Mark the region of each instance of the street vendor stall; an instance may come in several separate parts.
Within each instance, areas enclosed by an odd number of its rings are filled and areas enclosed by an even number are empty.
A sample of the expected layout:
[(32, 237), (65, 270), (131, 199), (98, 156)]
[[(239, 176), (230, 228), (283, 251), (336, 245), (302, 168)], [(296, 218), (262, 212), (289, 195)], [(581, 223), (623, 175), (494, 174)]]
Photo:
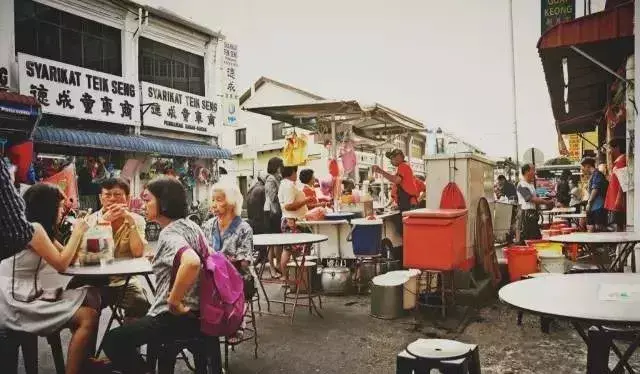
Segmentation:
[[(403, 147), (407, 155), (412, 137), (420, 137), (425, 130), (423, 124), (379, 104), (365, 106), (354, 100), (346, 101), (325, 100), (306, 104), (284, 105), (276, 106), (244, 108), (244, 110), (268, 116), (275, 120), (315, 132), (318, 140), (331, 146), (330, 155), (331, 160), (342, 160), (342, 175), (332, 174), (337, 179), (353, 177), (358, 169), (357, 159), (350, 157), (354, 149), (369, 150), (376, 154), (376, 165), (384, 166), (384, 151), (399, 146), (399, 140), (404, 139)], [(341, 233), (336, 244), (339, 248), (323, 251), (333, 255), (348, 256), (354, 251), (348, 247), (352, 244), (344, 239), (344, 234), (350, 232), (351, 228), (348, 222), (335, 223), (328, 225), (310, 224), (317, 232), (329, 230), (335, 236), (337, 232)], [(335, 212), (348, 211), (364, 217), (367, 199), (342, 199), (339, 193), (333, 195), (333, 207)], [(402, 246), (402, 238), (392, 223), (394, 212), (377, 205), (376, 213), (384, 222), (384, 236), (390, 239), (394, 247)], [(369, 191), (361, 189), (360, 194), (364, 196), (369, 195)]]

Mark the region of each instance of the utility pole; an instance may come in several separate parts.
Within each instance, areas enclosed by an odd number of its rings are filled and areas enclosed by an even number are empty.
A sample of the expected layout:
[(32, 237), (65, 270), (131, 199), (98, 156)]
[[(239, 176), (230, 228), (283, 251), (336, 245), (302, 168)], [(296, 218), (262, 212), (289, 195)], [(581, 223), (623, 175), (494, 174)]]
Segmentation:
[(516, 178), (519, 174), (519, 150), (518, 135), (517, 112), (517, 102), (516, 81), (515, 58), (514, 36), (513, 19), (513, 0), (509, 0), (509, 19), (510, 41), (511, 63), (512, 85), (513, 105), (512, 112), (513, 130), (515, 145), (516, 176)]

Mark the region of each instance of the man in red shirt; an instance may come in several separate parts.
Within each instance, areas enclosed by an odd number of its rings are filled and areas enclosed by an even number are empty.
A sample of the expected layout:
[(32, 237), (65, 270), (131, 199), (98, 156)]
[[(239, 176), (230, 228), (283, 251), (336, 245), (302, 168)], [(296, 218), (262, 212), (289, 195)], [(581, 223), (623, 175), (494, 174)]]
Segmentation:
[(623, 191), (619, 179), (615, 172), (627, 167), (625, 154), (626, 150), (626, 146), (625, 139), (621, 138), (615, 138), (609, 141), (608, 145), (610, 156), (613, 161), (613, 167), (611, 173), (605, 200), (604, 207), (612, 216), (616, 226), (617, 231), (621, 232), (626, 230), (626, 195)]
[(377, 173), (381, 174), (384, 178), (393, 183), (396, 190), (399, 211), (403, 212), (416, 208), (419, 192), (415, 182), (415, 177), (411, 168), (405, 160), (404, 153), (399, 149), (395, 149), (386, 153), (386, 157), (390, 159), (392, 165), (396, 167), (396, 174), (390, 174), (377, 165), (372, 166), (372, 170)]

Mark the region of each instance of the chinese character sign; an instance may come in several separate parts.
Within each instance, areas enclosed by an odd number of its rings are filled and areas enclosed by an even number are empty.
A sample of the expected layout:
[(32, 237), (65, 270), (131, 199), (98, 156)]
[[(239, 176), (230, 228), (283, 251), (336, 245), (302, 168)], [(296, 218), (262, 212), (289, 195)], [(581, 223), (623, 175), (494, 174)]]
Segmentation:
[(218, 111), (218, 104), (214, 100), (184, 92), (145, 82), (141, 82), (143, 109), (143, 115), (142, 122), (144, 126), (154, 127), (163, 129), (207, 135), (212, 135), (216, 122)]
[(222, 113), (224, 125), (236, 125), (237, 121), (237, 115), (239, 104), (239, 93), (237, 85), (237, 72), (238, 62), (237, 64), (238, 53), (237, 44), (232, 44), (224, 41), (223, 52), (223, 58), (222, 62), (223, 66), (223, 88), (222, 90), (223, 94), (222, 103), (223, 109)]
[(3, 66), (0, 66), (0, 89), (5, 89), (9, 87), (9, 79), (8, 68)]
[(116, 76), (25, 54), (19, 53), (18, 57), (20, 81), (20, 93), (33, 96), (41, 105), (43, 113), (48, 113), (62, 116), (130, 125), (140, 125), (140, 114), (137, 84), (126, 81), (121, 77)]
[(543, 34), (552, 27), (560, 23), (575, 19), (576, 10), (575, 9), (575, 0), (541, 0), (541, 32)]

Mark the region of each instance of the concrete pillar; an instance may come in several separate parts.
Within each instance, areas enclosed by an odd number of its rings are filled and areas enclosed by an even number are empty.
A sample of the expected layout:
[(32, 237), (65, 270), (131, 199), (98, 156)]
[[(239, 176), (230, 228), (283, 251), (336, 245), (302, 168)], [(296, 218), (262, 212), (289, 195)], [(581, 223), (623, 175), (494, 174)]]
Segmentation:
[[(635, 10), (634, 29), (634, 38), (635, 42), (634, 51), (634, 58), (635, 56), (634, 66), (640, 66), (640, 49), (638, 41), (639, 39), (640, 19), (640, 2), (636, 1), (634, 5)], [(631, 193), (635, 196), (637, 190), (640, 185), (640, 162), (634, 162), (633, 167), (634, 189)], [(637, 130), (634, 133), (634, 153), (640, 152), (640, 135)], [(635, 68), (634, 74), (635, 78), (634, 82), (640, 82), (640, 68)], [(635, 209), (634, 214), (634, 222), (640, 222), (640, 209)], [(634, 95), (636, 103), (640, 103), (640, 89), (635, 89)], [(635, 129), (638, 129), (638, 119), (640, 116), (636, 116), (635, 123)], [(634, 230), (640, 232), (640, 224), (638, 225), (634, 225)]]
[[(15, 41), (14, 4), (14, 0), (4, 0), (0, 2), (0, 46), (0, 62), (0, 87), (6, 86), (18, 91), (18, 68), (15, 56)], [(3, 83), (7, 80), (6, 84)]]

